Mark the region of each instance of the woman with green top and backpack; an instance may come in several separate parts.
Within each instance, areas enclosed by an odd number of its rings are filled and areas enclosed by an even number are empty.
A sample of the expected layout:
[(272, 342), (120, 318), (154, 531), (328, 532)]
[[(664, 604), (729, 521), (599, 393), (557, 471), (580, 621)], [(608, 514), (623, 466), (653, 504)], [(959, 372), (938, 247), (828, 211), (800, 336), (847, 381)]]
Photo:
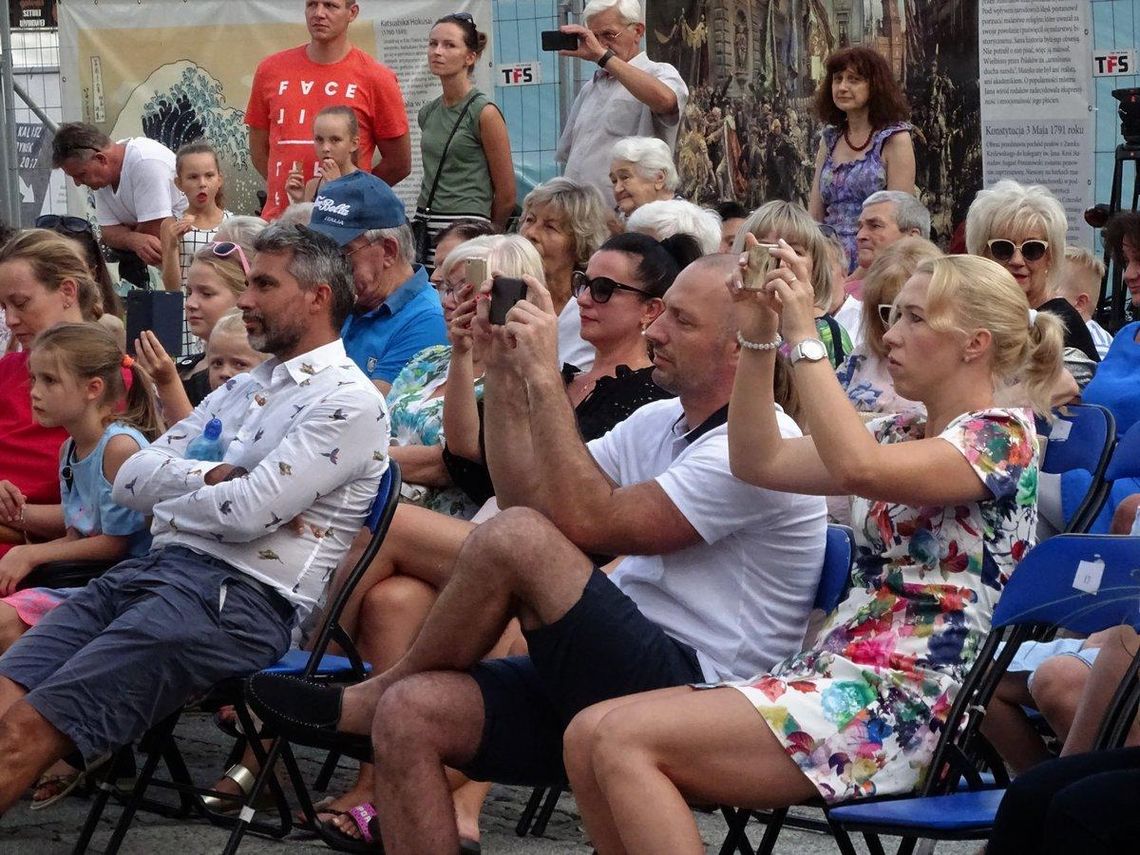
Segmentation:
[(488, 220), (502, 231), (515, 207), (516, 192), (514, 170), (506, 122), (496, 105), (472, 84), (473, 69), (487, 43), (486, 34), (479, 32), (471, 15), (460, 11), (438, 19), (429, 35), (428, 55), (430, 71), (440, 79), (443, 93), (418, 111), (423, 172), (414, 225), (418, 263), (434, 264), (434, 238), (454, 221), (473, 217)]

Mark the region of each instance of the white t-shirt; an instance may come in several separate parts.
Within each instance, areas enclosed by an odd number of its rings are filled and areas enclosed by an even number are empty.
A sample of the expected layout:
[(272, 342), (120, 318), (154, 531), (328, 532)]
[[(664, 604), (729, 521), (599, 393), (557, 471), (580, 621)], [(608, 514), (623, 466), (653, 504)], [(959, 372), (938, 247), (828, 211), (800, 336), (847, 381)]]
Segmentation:
[(559, 361), (574, 366), (587, 373), (592, 367), (595, 357), (595, 347), (581, 338), (581, 327), (580, 308), (575, 298), (571, 297), (558, 316), (558, 335)]
[[(707, 680), (740, 679), (765, 671), (785, 657), (800, 650), (821, 571), (826, 537), (826, 512), (824, 498), (772, 491), (747, 484), (731, 476), (728, 459), (727, 408), (691, 432), (679, 401), (672, 399), (647, 404), (587, 447), (599, 465), (620, 486), (655, 480), (705, 541), (669, 555), (627, 557), (610, 577), (635, 602), (642, 613), (675, 639), (694, 647)], [(781, 434), (788, 438), (802, 435), (792, 419), (778, 410)]]
[(163, 144), (144, 137), (125, 139), (126, 149), (117, 190), (109, 186), (94, 191), (99, 225), (123, 225), (134, 226), (143, 222), (181, 215), (188, 205), (184, 194), (174, 186), (175, 170), (175, 154)]
[(835, 319), (846, 329), (851, 339), (853, 347), (858, 347), (862, 340), (862, 317), (863, 303), (849, 294), (844, 302), (834, 314)]

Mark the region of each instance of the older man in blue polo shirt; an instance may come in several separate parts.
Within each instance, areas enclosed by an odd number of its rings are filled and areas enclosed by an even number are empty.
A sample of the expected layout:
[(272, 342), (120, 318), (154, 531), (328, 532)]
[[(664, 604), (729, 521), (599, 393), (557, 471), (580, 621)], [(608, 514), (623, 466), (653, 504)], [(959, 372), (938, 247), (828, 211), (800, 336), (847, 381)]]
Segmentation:
[(415, 354), (429, 346), (447, 343), (446, 329), (439, 297), (422, 266), (414, 264), (414, 242), (404, 207), (387, 183), (364, 171), (357, 171), (322, 186), (311, 217), (310, 227), (336, 240), (352, 264), (356, 297), (354, 310), (340, 331), (347, 354), (386, 396), (394, 379)]

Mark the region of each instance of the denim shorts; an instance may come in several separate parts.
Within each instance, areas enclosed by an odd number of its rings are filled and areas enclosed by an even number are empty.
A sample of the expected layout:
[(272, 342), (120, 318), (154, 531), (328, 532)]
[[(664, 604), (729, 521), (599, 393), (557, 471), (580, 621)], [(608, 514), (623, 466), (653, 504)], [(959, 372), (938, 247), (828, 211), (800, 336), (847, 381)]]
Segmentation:
[(294, 610), (284, 599), (219, 559), (181, 547), (170, 547), (122, 562), (75, 593), (28, 631), (0, 659), (0, 673), (29, 691), (25, 700), (73, 743), (88, 761), (129, 743), (185, 703), (225, 679), (248, 675), (277, 661), (288, 650)]
[(471, 672), (482, 694), (484, 706), (484, 730), (476, 756), (460, 770), (473, 779), (528, 786), (564, 784), (566, 776), (562, 758), (562, 736), (569, 722), (581, 710), (597, 702), (646, 691), (704, 680), (694, 649), (668, 636), (659, 626), (647, 619), (604, 573), (595, 568), (578, 602), (554, 623), (525, 633), (531, 655), (480, 662)]
[(1028, 672), (1027, 685), (1031, 689), (1038, 668), (1047, 659), (1059, 656), (1069, 656), (1078, 659), (1091, 668), (1099, 652), (1099, 648), (1082, 648), (1087, 640), (1064, 638), (1046, 642), (1026, 641), (1018, 648), (1007, 670), (1009, 672)]

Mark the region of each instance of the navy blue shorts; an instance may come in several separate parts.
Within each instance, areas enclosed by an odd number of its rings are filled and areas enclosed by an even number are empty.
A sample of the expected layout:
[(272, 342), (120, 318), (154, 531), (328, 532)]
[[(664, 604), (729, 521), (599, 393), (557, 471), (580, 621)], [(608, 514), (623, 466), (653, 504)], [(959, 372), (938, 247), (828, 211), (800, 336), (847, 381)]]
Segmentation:
[(482, 739), (475, 757), (460, 770), (472, 779), (527, 786), (564, 784), (566, 777), (562, 756), (562, 736), (569, 722), (581, 710), (597, 702), (646, 691), (704, 680), (694, 649), (668, 636), (660, 627), (648, 620), (605, 574), (595, 568), (578, 602), (554, 623), (526, 633), (530, 655), (482, 662), (471, 671), (483, 696), (485, 718)]
[(122, 562), (71, 596), (30, 629), (0, 659), (0, 673), (28, 690), (27, 702), (68, 738), (88, 761), (129, 743), (186, 702), (224, 679), (248, 675), (277, 661), (289, 647), (294, 611), (284, 599), (219, 559), (179, 547), (170, 547)]

